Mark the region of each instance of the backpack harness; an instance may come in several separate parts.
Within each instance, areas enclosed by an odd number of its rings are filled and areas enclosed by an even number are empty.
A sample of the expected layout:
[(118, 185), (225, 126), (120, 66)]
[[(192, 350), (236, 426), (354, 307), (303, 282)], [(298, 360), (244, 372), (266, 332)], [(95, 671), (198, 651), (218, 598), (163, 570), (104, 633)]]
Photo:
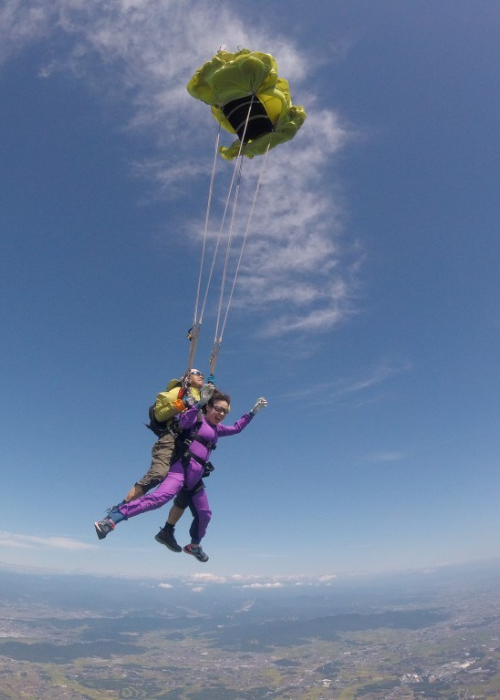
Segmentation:
[[(156, 419), (155, 412), (155, 403), (149, 407), (149, 424), (143, 424), (154, 433), (159, 438), (163, 437), (166, 433), (170, 433), (175, 439), (175, 446), (171, 461), (172, 464), (175, 461), (180, 460), (183, 467), (185, 478), (187, 477), (187, 469), (191, 458), (196, 461), (204, 467), (202, 478), (208, 477), (215, 468), (211, 461), (206, 462), (190, 451), (190, 447), (193, 441), (199, 442), (211, 451), (216, 450), (216, 445), (199, 435), (198, 434), (202, 424), (201, 415), (201, 410), (199, 413), (198, 420), (193, 431), (180, 431), (176, 422), (173, 418), (167, 421), (160, 422)], [(180, 388), (178, 398), (182, 398), (186, 391)], [(198, 484), (191, 490), (193, 493)]]
[[(166, 421), (157, 421), (155, 414), (155, 404), (152, 404), (149, 408), (149, 423), (143, 424), (154, 433), (159, 438), (163, 437), (169, 431), (175, 438), (179, 432), (175, 430), (172, 417)], [(186, 389), (180, 388), (178, 395), (179, 400), (186, 394)]]
[(193, 442), (199, 442), (209, 450), (214, 451), (217, 447), (215, 443), (198, 434), (202, 425), (202, 413), (200, 410), (197, 423), (192, 431), (184, 431), (175, 433), (176, 437), (176, 445), (173, 456), (172, 461), (180, 460), (183, 467), (185, 478), (187, 478), (187, 470), (190, 459), (194, 459), (199, 464), (205, 468), (201, 478), (208, 477), (214, 469), (213, 465), (210, 461), (206, 461), (197, 455), (191, 452), (190, 447)]

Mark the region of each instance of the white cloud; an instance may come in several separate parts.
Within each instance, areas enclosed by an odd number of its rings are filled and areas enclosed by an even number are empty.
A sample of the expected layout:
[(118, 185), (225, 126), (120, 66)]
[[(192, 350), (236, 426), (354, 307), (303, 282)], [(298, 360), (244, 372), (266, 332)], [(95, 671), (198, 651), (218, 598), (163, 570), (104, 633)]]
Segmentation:
[(191, 580), (196, 582), (213, 583), (225, 583), (227, 579), (223, 576), (220, 576), (208, 573), (198, 573), (190, 576)]
[(294, 575), (280, 575), (270, 576), (251, 574), (234, 574), (226, 576), (221, 576), (200, 573), (190, 576), (185, 582), (189, 584), (197, 583), (204, 584), (203, 588), (211, 584), (223, 584), (232, 585), (239, 588), (246, 589), (262, 590), (267, 589), (276, 589), (288, 586), (313, 586), (330, 585), (338, 576), (334, 574), (326, 574), (319, 576), (304, 575), (300, 574)]
[(269, 582), (267, 583), (258, 583), (246, 584), (242, 586), (242, 588), (259, 589), (283, 588), (283, 584), (278, 582)]
[(161, 583), (157, 586), (160, 588), (165, 589), (173, 589), (174, 587), (173, 585), (166, 583)]
[(256, 576), (240, 577), (238, 581), (239, 586), (244, 589), (276, 589), (288, 586), (298, 587), (311, 586), (330, 586), (337, 578), (337, 574), (326, 574), (318, 576), (313, 576), (312, 575), (292, 575), (260, 576)]
[(33, 549), (43, 547), (57, 549), (63, 549), (76, 551), (94, 549), (95, 545), (89, 545), (69, 538), (61, 537), (48, 537), (44, 538), (35, 536), (22, 535), (3, 531), (0, 531), (0, 546), (4, 547), (26, 549)]

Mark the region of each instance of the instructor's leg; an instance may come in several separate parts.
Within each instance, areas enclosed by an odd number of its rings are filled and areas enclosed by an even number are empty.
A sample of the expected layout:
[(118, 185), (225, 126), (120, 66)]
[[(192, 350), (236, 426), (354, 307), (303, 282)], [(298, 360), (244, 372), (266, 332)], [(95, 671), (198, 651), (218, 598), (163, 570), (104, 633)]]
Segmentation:
[(166, 433), (159, 438), (152, 448), (152, 458), (151, 465), (147, 473), (139, 480), (134, 485), (127, 494), (124, 500), (126, 503), (139, 498), (153, 488), (159, 485), (166, 477), (169, 471), (170, 466), (175, 445), (175, 441), (172, 433)]
[(170, 472), (165, 480), (154, 490), (148, 493), (142, 497), (128, 503), (123, 504), (118, 507), (118, 511), (127, 519), (148, 511), (159, 508), (174, 498), (182, 488), (184, 483), (184, 474)]

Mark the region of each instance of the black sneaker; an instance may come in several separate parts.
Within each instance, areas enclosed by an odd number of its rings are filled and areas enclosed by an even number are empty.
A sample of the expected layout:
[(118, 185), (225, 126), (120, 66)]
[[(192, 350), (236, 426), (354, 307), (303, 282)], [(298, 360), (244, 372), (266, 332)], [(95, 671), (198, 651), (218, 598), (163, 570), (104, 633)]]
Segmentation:
[(202, 550), (201, 546), (196, 547), (188, 543), (183, 549), (184, 552), (190, 554), (194, 556), (201, 562), (207, 562), (209, 559), (208, 555)]
[(103, 519), (94, 523), (94, 524), (98, 538), (103, 540), (111, 531), (115, 529), (115, 523), (108, 516)]
[(155, 540), (159, 543), (165, 545), (169, 549), (174, 552), (181, 552), (182, 550), (181, 546), (177, 542), (174, 533), (174, 528), (169, 529), (161, 528), (157, 535), (155, 536)]

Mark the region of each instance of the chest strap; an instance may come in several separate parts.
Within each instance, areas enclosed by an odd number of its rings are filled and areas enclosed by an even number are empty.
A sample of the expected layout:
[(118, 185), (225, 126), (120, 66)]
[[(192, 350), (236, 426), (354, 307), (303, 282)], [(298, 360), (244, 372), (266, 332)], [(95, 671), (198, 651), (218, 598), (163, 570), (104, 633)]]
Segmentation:
[(185, 448), (181, 456), (181, 462), (186, 469), (190, 459), (194, 459), (196, 462), (205, 467), (207, 465), (208, 461), (193, 453), (190, 448), (193, 442), (198, 442), (207, 448), (211, 452), (216, 449), (216, 443), (198, 434), (202, 424), (202, 421), (198, 421), (193, 432), (190, 436), (182, 440), (181, 444)]

